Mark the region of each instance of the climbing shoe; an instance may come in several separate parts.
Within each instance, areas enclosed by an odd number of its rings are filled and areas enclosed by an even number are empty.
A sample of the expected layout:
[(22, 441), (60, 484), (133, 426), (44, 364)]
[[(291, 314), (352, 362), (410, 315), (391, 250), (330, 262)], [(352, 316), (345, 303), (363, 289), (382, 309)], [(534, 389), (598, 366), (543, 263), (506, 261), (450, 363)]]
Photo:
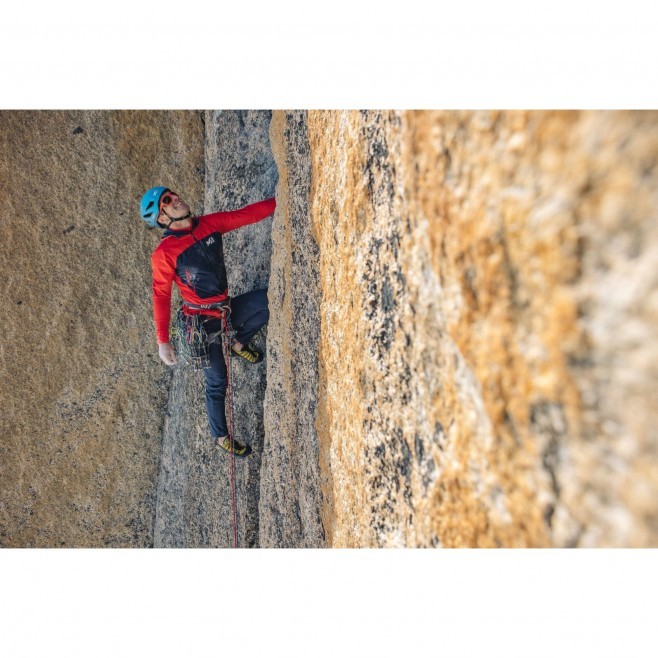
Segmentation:
[(260, 363), (263, 359), (263, 354), (253, 349), (248, 346), (243, 346), (242, 350), (238, 351), (233, 345), (232, 348), (232, 354), (239, 356), (251, 363)]
[(242, 444), (234, 439), (232, 447), (229, 437), (225, 437), (221, 442), (219, 438), (215, 440), (215, 446), (219, 449), (221, 449), (229, 453), (233, 452), (236, 456), (243, 457), (248, 456), (251, 452), (250, 447)]

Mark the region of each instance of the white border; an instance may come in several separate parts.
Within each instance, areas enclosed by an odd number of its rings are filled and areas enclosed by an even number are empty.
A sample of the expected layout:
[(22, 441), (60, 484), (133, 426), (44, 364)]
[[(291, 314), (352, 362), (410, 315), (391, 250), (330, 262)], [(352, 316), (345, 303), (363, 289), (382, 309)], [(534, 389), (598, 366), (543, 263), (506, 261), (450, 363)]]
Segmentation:
[(312, 656), (499, 656), (520, 658), (654, 656), (656, 651), (655, 622), (658, 612), (658, 553), (653, 550), (241, 550), (5, 550), (0, 557), (0, 578), (11, 583), (0, 604), (3, 655), (13, 656), (194, 656), (213, 655), (305, 657)]
[[(24, 1), (3, 8), (3, 38), (0, 42), (0, 108), (351, 108), (658, 108), (653, 3), (645, 0), (582, 2), (559, 0), (534, 6), (526, 2), (407, 2), (396, 4), (372, 1), (215, 3), (126, 0), (104, 3)], [(238, 551), (2, 550), (0, 554), (2, 648), (9, 656), (252, 655), (285, 656), (579, 656), (655, 655), (657, 551)]]
[(7, 109), (40, 108), (46, 109), (147, 108), (177, 109), (300, 108), (598, 108), (658, 108), (654, 3), (647, 0), (553, 0), (549, 2), (462, 0), (407, 0), (398, 3), (370, 0), (335, 0), (327, 2), (253, 0), (246, 4), (228, 2), (120, 0), (111, 2), (23, 0), (3, 8), (3, 37), (0, 41), (2, 106)]

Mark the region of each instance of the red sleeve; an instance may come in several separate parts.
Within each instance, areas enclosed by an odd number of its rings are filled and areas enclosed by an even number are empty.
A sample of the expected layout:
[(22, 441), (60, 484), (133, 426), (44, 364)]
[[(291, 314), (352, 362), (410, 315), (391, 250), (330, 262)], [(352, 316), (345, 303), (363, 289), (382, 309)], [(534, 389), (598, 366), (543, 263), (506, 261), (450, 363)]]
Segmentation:
[(276, 206), (276, 202), (275, 198), (271, 198), (247, 206), (239, 210), (213, 213), (204, 217), (204, 221), (208, 222), (217, 230), (223, 234), (249, 224), (255, 223), (273, 214)]
[(169, 263), (164, 251), (160, 249), (156, 249), (152, 256), (152, 261), (153, 281), (152, 286), (154, 309), (154, 316), (157, 340), (158, 344), (169, 342), (169, 332), (171, 297), (172, 283), (174, 275), (174, 267)]

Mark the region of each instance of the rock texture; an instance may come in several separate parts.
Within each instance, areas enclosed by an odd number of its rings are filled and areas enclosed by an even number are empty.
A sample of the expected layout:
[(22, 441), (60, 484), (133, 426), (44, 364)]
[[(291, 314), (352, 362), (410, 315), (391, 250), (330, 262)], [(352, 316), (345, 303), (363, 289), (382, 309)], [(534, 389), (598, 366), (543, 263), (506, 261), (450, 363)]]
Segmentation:
[[(168, 406), (168, 416), (165, 426), (160, 478), (158, 483), (155, 545), (159, 547), (227, 547), (233, 545), (230, 462), (226, 454), (214, 449), (206, 415), (203, 373), (176, 366)], [(205, 112), (205, 212), (234, 209), (274, 196), (277, 174), (269, 143), (270, 112), (264, 111)], [(236, 438), (252, 446), (253, 453), (247, 460), (236, 459), (236, 493), (238, 520), (238, 546), (243, 547), (259, 546), (259, 517), (260, 473), (264, 439), (263, 403), (265, 392), (266, 361), (255, 366), (232, 359), (233, 408)], [(224, 244), (230, 294), (234, 296), (269, 285), (272, 218), (226, 234)], [(264, 350), (267, 331), (265, 327), (251, 342)]]
[(0, 173), (3, 198), (0, 235), (4, 332), (1, 344), (0, 546), (231, 546), (232, 540), (229, 460), (213, 450), (205, 413), (203, 374), (163, 367), (157, 356), (152, 320), (149, 257), (160, 235), (146, 230), (136, 217), (138, 200), (145, 188), (163, 181), (184, 195), (197, 213), (238, 207), (277, 194), (275, 217), (225, 236), (231, 295), (269, 285), (270, 324), (256, 339), (267, 359), (256, 367), (234, 362), (235, 433), (255, 448), (251, 458), (237, 463), (239, 545), (245, 547), (657, 546), (658, 542), (658, 328), (658, 112), (210, 111), (206, 112), (0, 112)]
[(307, 547), (324, 546), (326, 539), (321, 516), (323, 492), (331, 494), (331, 489), (321, 477), (322, 459), (315, 422), (320, 410), (318, 398), (319, 370), (319, 310), (321, 295), (318, 272), (319, 252), (310, 217), (311, 172), (306, 111), (276, 113), (270, 129), (274, 153), (280, 177), (272, 235), (273, 248), (269, 300), (271, 316), (267, 344), (267, 388), (265, 400), (265, 442), (262, 468), (260, 510), (262, 546)]
[[(646, 546), (658, 543), (658, 468), (656, 396), (657, 204), (658, 121), (655, 113), (574, 112), (309, 112), (307, 126), (311, 160), (311, 219), (320, 252), (320, 409), (315, 418), (321, 445), (327, 446), (333, 493), (323, 498), (333, 546)], [(306, 194), (303, 184), (288, 197)]]
[(100, 546), (152, 546), (155, 493), (170, 375), (161, 367), (155, 342), (150, 295), (150, 254), (159, 239), (155, 231), (147, 230), (138, 217), (139, 199), (148, 187), (161, 183), (184, 189), (193, 207), (201, 204), (203, 192), (204, 126), (197, 112), (4, 112), (0, 112), (0, 173), (2, 202), (0, 210), (0, 301), (3, 312), (3, 336), (0, 345), (0, 545), (9, 547)]

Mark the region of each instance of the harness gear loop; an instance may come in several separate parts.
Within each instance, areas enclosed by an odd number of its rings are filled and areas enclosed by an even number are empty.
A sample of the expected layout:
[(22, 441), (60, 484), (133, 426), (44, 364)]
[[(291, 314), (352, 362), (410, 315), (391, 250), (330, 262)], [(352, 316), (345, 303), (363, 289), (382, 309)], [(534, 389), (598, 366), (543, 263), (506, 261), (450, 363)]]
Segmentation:
[(209, 349), (209, 338), (200, 315), (185, 314), (183, 307), (179, 307), (174, 322), (170, 328), (170, 334), (174, 343), (175, 349), (183, 364), (192, 366), (194, 370), (204, 369), (210, 366)]

